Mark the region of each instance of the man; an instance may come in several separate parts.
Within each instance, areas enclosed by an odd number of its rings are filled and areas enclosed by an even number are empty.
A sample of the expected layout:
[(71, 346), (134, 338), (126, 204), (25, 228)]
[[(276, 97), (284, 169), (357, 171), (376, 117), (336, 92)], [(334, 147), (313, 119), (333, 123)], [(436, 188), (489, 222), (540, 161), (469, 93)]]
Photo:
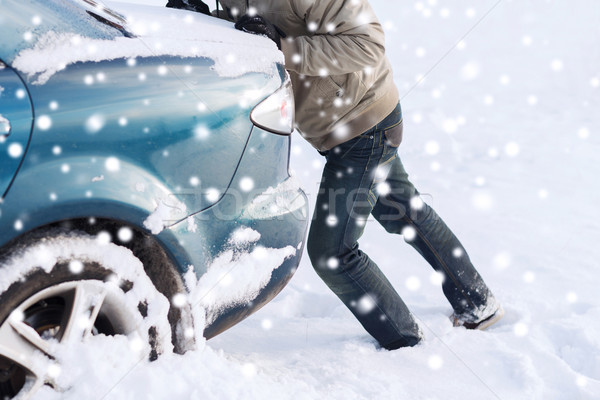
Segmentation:
[(431, 207), (421, 201), (418, 192), (409, 180), (397, 153), (402, 137), (402, 114), (390, 64), (385, 55), (383, 30), (367, 0), (221, 0), (221, 15), (236, 22), (236, 28), (252, 33), (265, 35), (275, 41), (285, 56), (285, 64), (290, 74), (295, 94), (297, 126), (299, 133), (327, 158), (306, 247), (315, 271), (351, 311), (370, 334), (387, 350), (416, 345), (423, 337), (418, 325), (402, 300), (380, 269), (359, 247), (358, 242), (370, 214), (389, 232), (400, 234), (444, 277), (443, 290), (454, 310), (453, 319), (455, 325), (473, 329), (483, 329), (500, 319), (504, 312), (474, 267), (459, 241)]

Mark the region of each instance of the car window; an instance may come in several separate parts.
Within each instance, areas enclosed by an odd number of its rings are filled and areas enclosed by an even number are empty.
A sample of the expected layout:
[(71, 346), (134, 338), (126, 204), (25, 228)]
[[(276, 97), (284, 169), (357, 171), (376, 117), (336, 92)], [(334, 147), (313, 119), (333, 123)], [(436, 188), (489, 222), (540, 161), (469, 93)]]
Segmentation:
[(81, 36), (96, 39), (104, 39), (108, 40), (123, 36), (133, 36), (124, 28), (125, 19), (117, 13), (94, 0), (0, 0), (0, 35), (2, 39), (0, 43), (0, 57), (10, 64), (17, 54), (23, 50), (34, 47), (40, 41), (46, 40), (48, 34), (57, 35), (69, 33), (75, 33)]

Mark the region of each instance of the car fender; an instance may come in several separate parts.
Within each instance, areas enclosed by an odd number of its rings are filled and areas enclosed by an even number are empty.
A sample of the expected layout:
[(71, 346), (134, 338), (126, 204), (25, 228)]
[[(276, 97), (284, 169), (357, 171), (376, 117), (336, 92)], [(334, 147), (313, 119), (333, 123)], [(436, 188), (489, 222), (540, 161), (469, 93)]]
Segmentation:
[(15, 181), (11, 190), (0, 206), (0, 222), (5, 228), (0, 233), (0, 242), (4, 243), (23, 233), (48, 224), (70, 219), (96, 217), (122, 221), (131, 226), (157, 234), (162, 230), (160, 226), (168, 226), (186, 217), (187, 213), (185, 204), (161, 182), (147, 171), (132, 164), (109, 157), (95, 157), (91, 163), (89, 157), (72, 157), (33, 166), (21, 172)]

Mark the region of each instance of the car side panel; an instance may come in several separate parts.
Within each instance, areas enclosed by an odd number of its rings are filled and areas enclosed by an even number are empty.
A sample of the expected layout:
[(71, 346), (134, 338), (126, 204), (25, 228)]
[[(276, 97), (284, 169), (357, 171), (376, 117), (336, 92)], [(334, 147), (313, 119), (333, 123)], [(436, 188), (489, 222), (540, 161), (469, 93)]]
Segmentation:
[[(97, 63), (77, 63), (56, 74), (44, 85), (28, 84), (36, 111), (36, 120), (30, 148), (12, 188), (0, 206), (0, 224), (7, 227), (17, 225), (23, 232), (48, 222), (79, 217), (109, 215), (102, 207), (122, 205), (124, 210), (138, 210), (124, 219), (141, 228), (150, 214), (158, 210), (165, 227), (216, 203), (229, 186), (247, 142), (252, 126), (249, 117), (251, 103), (239, 102), (249, 90), (257, 103), (282, 84), (280, 75), (249, 74), (233, 79), (221, 79), (210, 68), (212, 61), (207, 59), (147, 58), (132, 62), (124, 59)], [(0, 244), (21, 232), (1, 230)]]

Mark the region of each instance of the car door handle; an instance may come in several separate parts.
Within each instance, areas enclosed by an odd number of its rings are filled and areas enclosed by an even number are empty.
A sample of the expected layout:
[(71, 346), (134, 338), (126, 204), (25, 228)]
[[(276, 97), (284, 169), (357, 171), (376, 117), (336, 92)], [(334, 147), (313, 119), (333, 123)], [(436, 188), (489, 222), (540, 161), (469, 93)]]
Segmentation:
[(11, 134), (11, 125), (9, 120), (0, 115), (0, 136), (5, 137)]

